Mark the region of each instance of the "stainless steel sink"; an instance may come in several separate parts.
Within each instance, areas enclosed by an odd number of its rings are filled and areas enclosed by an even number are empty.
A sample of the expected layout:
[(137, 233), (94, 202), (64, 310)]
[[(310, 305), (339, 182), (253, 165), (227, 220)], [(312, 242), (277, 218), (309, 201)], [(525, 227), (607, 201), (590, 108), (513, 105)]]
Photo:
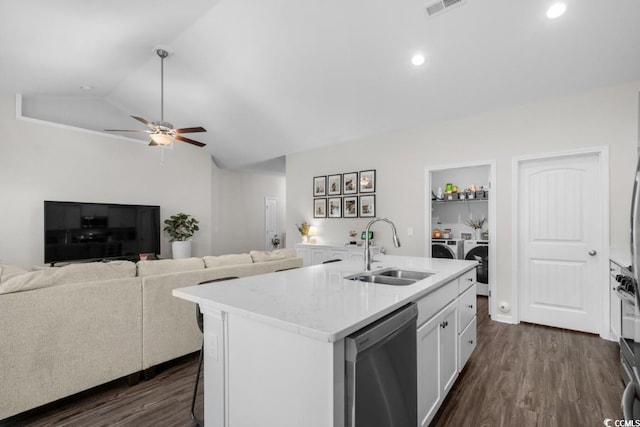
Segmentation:
[(398, 278), (409, 279), (418, 281), (434, 275), (435, 273), (415, 271), (408, 270), (394, 269), (389, 269), (384, 271), (374, 272), (378, 275)]
[(420, 280), (427, 278), (435, 273), (406, 270), (395, 268), (387, 268), (371, 272), (365, 272), (346, 277), (346, 279), (350, 280), (396, 286), (403, 286), (410, 285)]
[(371, 274), (360, 274), (356, 275), (347, 277), (347, 279), (357, 281), (389, 285), (398, 286), (403, 286), (410, 285), (416, 282), (416, 280), (387, 276)]

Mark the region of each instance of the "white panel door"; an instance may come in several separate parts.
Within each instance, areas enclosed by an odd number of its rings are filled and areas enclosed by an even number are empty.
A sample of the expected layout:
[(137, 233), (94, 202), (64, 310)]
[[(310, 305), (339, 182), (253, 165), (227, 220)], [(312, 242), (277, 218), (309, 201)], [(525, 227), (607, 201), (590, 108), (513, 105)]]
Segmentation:
[(534, 323), (594, 333), (598, 333), (600, 329), (600, 311), (601, 287), (599, 270), (602, 236), (604, 225), (600, 207), (599, 154), (593, 153), (526, 161), (521, 163), (519, 171), (518, 214), (519, 275), (521, 320)]
[(271, 250), (275, 248), (272, 242), (273, 237), (277, 234), (277, 199), (268, 197), (265, 200), (265, 250)]

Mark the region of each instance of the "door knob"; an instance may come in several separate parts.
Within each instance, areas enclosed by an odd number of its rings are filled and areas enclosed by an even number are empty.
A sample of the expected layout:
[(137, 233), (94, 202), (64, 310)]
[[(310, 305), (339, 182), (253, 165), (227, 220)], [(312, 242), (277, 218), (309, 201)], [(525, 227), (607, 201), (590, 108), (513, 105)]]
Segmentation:
[(596, 250), (591, 250), (587, 253), (591, 256), (595, 256), (597, 254)]

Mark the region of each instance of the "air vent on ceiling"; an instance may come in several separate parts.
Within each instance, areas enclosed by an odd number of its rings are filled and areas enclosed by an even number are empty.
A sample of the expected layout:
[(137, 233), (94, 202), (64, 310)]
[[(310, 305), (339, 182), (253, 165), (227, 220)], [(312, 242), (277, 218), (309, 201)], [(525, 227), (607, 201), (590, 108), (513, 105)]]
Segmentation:
[(433, 16), (456, 7), (464, 3), (466, 0), (440, 0), (427, 4), (425, 7), (428, 16)]

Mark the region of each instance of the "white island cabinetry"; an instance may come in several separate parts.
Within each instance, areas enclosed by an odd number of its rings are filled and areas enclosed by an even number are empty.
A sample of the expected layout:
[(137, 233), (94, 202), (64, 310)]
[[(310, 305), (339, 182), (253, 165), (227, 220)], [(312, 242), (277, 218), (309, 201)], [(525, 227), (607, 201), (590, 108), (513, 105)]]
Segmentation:
[(380, 262), (374, 264), (373, 269), (392, 267), (436, 273), (409, 286), (393, 286), (347, 280), (348, 276), (362, 271), (362, 263), (346, 261), (173, 290), (175, 296), (198, 303), (204, 315), (205, 420), (207, 426), (234, 427), (261, 425), (284, 427), (345, 427), (345, 338), (379, 319), (412, 302), (418, 305), (417, 338), (418, 374), (417, 382), (419, 418), (415, 425), (427, 422), (437, 410), (457, 377), (460, 369), (458, 351), (458, 318), (460, 278), (470, 271), (475, 271), (475, 263), (469, 261), (389, 256), (380, 256)]

